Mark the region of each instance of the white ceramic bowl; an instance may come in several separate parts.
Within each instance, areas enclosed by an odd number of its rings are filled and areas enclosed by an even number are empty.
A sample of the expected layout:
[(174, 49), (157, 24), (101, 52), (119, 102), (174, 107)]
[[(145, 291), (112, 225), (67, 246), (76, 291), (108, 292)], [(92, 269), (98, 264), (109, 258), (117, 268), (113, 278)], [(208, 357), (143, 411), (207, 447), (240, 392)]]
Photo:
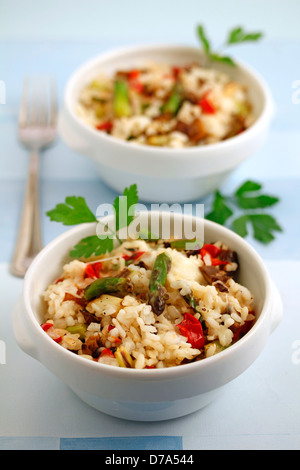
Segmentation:
[(273, 111), (273, 104), (269, 88), (259, 75), (248, 67), (239, 63), (236, 67), (214, 62), (212, 66), (229, 74), (233, 79), (245, 84), (248, 88), (249, 96), (257, 122), (241, 134), (222, 142), (204, 146), (179, 149), (144, 146), (123, 141), (96, 130), (84, 122), (76, 114), (76, 105), (81, 90), (100, 72), (111, 74), (117, 69), (136, 67), (143, 64), (148, 60), (157, 61), (172, 64), (184, 64), (201, 59), (203, 55), (201, 48), (169, 45), (145, 45), (112, 51), (94, 58), (83, 65), (72, 75), (66, 86), (63, 105), (59, 120), (60, 135), (67, 145), (79, 153), (93, 160), (101, 178), (111, 187), (119, 193), (124, 187), (136, 183), (139, 188), (141, 200), (155, 202), (185, 202), (198, 199), (216, 190), (238, 165), (253, 154), (262, 146), (268, 130)]
[[(62, 347), (45, 334), (41, 327), (43, 307), (41, 293), (61, 272), (62, 265), (67, 261), (67, 253), (81, 238), (95, 233), (95, 224), (87, 224), (73, 228), (58, 237), (42, 250), (30, 267), (25, 277), (23, 293), (16, 305), (13, 320), (13, 326), (16, 340), (22, 350), (40, 362), (65, 383), (84, 401), (102, 412), (118, 417), (132, 420), (155, 421), (170, 419), (185, 415), (200, 409), (209, 403), (222, 391), (224, 386), (241, 374), (252, 364), (265, 347), (271, 333), (278, 324), (282, 315), (282, 306), (278, 292), (271, 279), (262, 260), (250, 245), (236, 234), (221, 226), (209, 221), (205, 221), (205, 241), (223, 240), (228, 246), (237, 251), (240, 263), (239, 281), (251, 290), (255, 299), (255, 308), (258, 318), (251, 330), (239, 341), (219, 354), (197, 362), (170, 368), (141, 370), (119, 368), (97, 363), (78, 356)], [(181, 221), (187, 217), (178, 213), (173, 216), (175, 221)], [(150, 214), (145, 212), (142, 215), (145, 221)]]

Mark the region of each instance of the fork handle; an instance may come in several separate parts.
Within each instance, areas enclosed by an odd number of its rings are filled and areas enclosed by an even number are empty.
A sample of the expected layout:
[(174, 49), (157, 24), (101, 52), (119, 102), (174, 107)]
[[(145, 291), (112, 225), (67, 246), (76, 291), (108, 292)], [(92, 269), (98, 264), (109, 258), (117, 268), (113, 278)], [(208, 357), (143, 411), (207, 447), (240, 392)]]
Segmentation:
[(40, 224), (39, 205), (39, 186), (38, 182), (39, 166), (39, 154), (38, 150), (33, 150), (30, 157), (29, 168), (22, 214), (15, 248), (10, 267), (10, 272), (16, 276), (23, 277), (32, 261), (42, 247), (42, 241)]

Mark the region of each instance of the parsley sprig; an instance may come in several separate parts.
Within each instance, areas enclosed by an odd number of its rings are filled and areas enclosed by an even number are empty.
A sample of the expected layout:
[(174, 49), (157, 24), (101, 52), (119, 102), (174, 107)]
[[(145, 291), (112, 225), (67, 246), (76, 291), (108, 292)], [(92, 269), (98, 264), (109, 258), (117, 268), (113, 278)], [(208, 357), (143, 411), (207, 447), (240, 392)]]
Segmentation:
[[(210, 40), (209, 40), (203, 25), (197, 25), (197, 35), (202, 45), (204, 51), (207, 56), (212, 60), (225, 63), (231, 66), (235, 66), (236, 65), (233, 59), (229, 55), (224, 55), (220, 52), (213, 50)], [(223, 48), (241, 43), (248, 42), (254, 42), (259, 40), (263, 37), (263, 33), (259, 32), (247, 32), (240, 26), (238, 26), (229, 31), (227, 38), (226, 38), (222, 47)]]
[(80, 196), (69, 196), (65, 198), (65, 203), (61, 203), (56, 205), (54, 209), (47, 212), (46, 215), (48, 215), (51, 221), (61, 222), (64, 225), (70, 225), (68, 226), (76, 225), (82, 223), (96, 222), (97, 220), (95, 216), (88, 206), (84, 198)]
[[(125, 188), (122, 196), (116, 197), (113, 204), (115, 212), (115, 231), (111, 231), (108, 226), (105, 226), (107, 230), (113, 237), (105, 234), (101, 235), (94, 235), (86, 237), (79, 241), (70, 252), (71, 258), (89, 258), (93, 256), (98, 256), (112, 251), (114, 247), (114, 237), (121, 243), (121, 241), (118, 236), (119, 229), (129, 226), (134, 217), (134, 207), (138, 202), (138, 193), (136, 185), (132, 185), (128, 188)], [(55, 208), (45, 214), (53, 221), (60, 222), (64, 225), (75, 225), (94, 222), (101, 223), (89, 208), (84, 198), (80, 196), (67, 196), (64, 203), (57, 204)]]
[[(279, 202), (279, 198), (269, 195), (261, 193), (262, 187), (260, 183), (248, 180), (236, 189), (232, 195), (227, 196), (222, 194), (218, 191), (215, 193), (211, 211), (206, 216), (206, 218), (222, 225), (227, 225), (234, 231), (244, 238), (249, 234), (249, 227), (252, 227), (253, 237), (257, 240), (265, 244), (270, 243), (275, 237), (274, 233), (283, 231), (281, 227), (273, 216), (265, 212), (264, 209), (271, 207)], [(237, 217), (233, 214), (237, 210), (241, 213)]]
[[(261, 193), (262, 184), (248, 180), (236, 189), (233, 195), (223, 195), (220, 191), (216, 191), (212, 205), (212, 210), (204, 217), (222, 225), (226, 225), (241, 236), (246, 237), (249, 233), (249, 228), (251, 225), (254, 238), (265, 244), (271, 242), (275, 237), (274, 233), (282, 231), (282, 229), (274, 217), (262, 210), (273, 206), (279, 202), (279, 198)], [(138, 202), (138, 194), (137, 185), (132, 185), (128, 188), (124, 188), (123, 195), (115, 198), (113, 205), (115, 212), (115, 232), (94, 215), (83, 197), (71, 196), (66, 197), (64, 203), (57, 204), (55, 208), (46, 213), (50, 220), (58, 222), (68, 226), (86, 223), (102, 223), (106, 230), (102, 235), (91, 235), (80, 240), (69, 253), (72, 258), (88, 258), (101, 255), (112, 251), (114, 247), (114, 237), (121, 244), (118, 233), (123, 227), (128, 227), (135, 217), (135, 207)], [(140, 235), (144, 239), (151, 239), (151, 233)], [(241, 213), (237, 216), (233, 216), (237, 208)]]

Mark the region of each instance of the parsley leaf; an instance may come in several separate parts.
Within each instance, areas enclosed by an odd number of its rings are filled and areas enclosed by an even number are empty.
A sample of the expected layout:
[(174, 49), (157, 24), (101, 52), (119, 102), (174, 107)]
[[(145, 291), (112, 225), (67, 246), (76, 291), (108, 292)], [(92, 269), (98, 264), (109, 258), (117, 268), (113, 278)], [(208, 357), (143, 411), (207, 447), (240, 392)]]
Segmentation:
[(242, 197), (242, 196), (237, 198), (237, 204), (243, 209), (252, 209), (263, 208), (272, 206), (278, 202), (280, 200), (276, 197), (265, 195), (258, 195), (260, 196), (252, 197)]
[[(251, 227), (254, 238), (259, 241), (266, 244), (275, 239), (274, 232), (281, 232), (282, 228), (273, 216), (264, 212), (257, 211), (274, 205), (279, 202), (280, 198), (264, 194), (258, 194), (262, 188), (262, 184), (248, 180), (240, 186), (237, 189), (232, 195), (227, 196), (223, 195), (217, 190), (215, 194), (213, 204), (213, 210), (206, 215), (206, 218), (222, 225), (226, 225), (227, 221), (232, 229), (242, 237), (246, 237), (249, 233), (248, 229)], [(233, 216), (235, 210), (242, 211), (242, 215), (236, 216), (232, 220), (231, 216)]]
[(262, 38), (263, 34), (260, 32), (250, 33), (246, 33), (243, 29), (242, 27), (236, 27), (230, 31), (226, 42), (228, 45), (233, 44), (249, 41), (256, 41)]
[(210, 54), (210, 43), (207, 37), (203, 26), (202, 25), (198, 25), (197, 28), (197, 33), (200, 40), (202, 44), (204, 50), (206, 54)]
[[(257, 191), (262, 188), (261, 184), (248, 180), (237, 189), (235, 193), (236, 202), (239, 207), (243, 209), (255, 209), (268, 207), (272, 206), (280, 200), (276, 197), (263, 194), (257, 194)], [(247, 195), (250, 191), (251, 196)], [(255, 196), (252, 192), (256, 192)]]
[[(221, 54), (219, 51), (213, 51), (209, 40), (207, 36), (203, 25), (197, 25), (197, 35), (202, 45), (204, 51), (208, 58), (214, 61), (221, 62), (231, 66), (235, 66), (236, 65), (234, 61), (230, 56)], [(251, 41), (257, 41), (263, 37), (263, 33), (259, 32), (250, 33), (246, 32), (241, 26), (238, 26), (229, 31), (228, 36), (222, 47), (226, 47), (240, 43)]]
[(248, 216), (252, 225), (254, 233), (254, 238), (264, 243), (269, 243), (275, 238), (272, 232), (277, 231), (282, 231), (282, 228), (278, 224), (276, 220), (271, 215), (265, 214), (251, 214)]
[(215, 53), (211, 53), (209, 56), (212, 60), (220, 62), (227, 64), (231, 66), (235, 66), (235, 64), (232, 58), (228, 56), (223, 56), (219, 54)]
[(219, 224), (224, 225), (227, 220), (233, 213), (233, 212), (230, 208), (226, 203), (226, 199), (218, 190), (215, 194), (215, 198), (213, 204), (213, 210), (208, 214), (207, 214), (206, 218)]
[(65, 198), (65, 203), (61, 203), (56, 205), (54, 209), (47, 212), (46, 215), (48, 215), (51, 221), (61, 222), (65, 225), (74, 225), (82, 223), (91, 222), (97, 221), (96, 217), (88, 207), (84, 198), (82, 197), (70, 196)]
[(277, 222), (274, 217), (268, 214), (247, 214), (239, 217), (232, 222), (232, 229), (241, 236), (244, 237), (248, 236), (247, 224), (252, 226), (254, 238), (261, 242), (266, 244), (274, 240), (274, 236), (273, 232), (276, 231), (281, 232), (282, 229)]
[(137, 185), (135, 184), (129, 187), (124, 189), (123, 195), (116, 198), (113, 205), (115, 210), (116, 226), (117, 233), (121, 228), (126, 227), (133, 221), (134, 217), (134, 207), (138, 202), (138, 196)]
[[(112, 232), (108, 235), (94, 235), (86, 237), (79, 242), (70, 252), (70, 256), (74, 258), (88, 258), (92, 256), (98, 256), (112, 251), (114, 247), (114, 238), (119, 239), (117, 233), (120, 229), (129, 225), (134, 220), (134, 207), (138, 202), (138, 197), (137, 184), (124, 189), (123, 196), (118, 196), (114, 201), (113, 206), (115, 210), (116, 226), (116, 231)], [(65, 225), (73, 225), (90, 222), (97, 222), (101, 223), (92, 212), (87, 205), (86, 201), (83, 197), (67, 196), (64, 203), (57, 204), (55, 208), (46, 213), (49, 217), (51, 221), (61, 222)]]
[(249, 221), (248, 216), (249, 215), (242, 215), (234, 220), (232, 223), (232, 229), (243, 238), (247, 236), (248, 235), (247, 226), (247, 222)]
[(238, 196), (239, 196), (245, 193), (245, 192), (254, 191), (260, 190), (262, 187), (262, 185), (256, 182), (250, 181), (252, 180), (248, 180), (244, 183), (236, 190), (235, 195)]
[(98, 256), (112, 251), (114, 246), (114, 240), (108, 237), (104, 238), (100, 238), (96, 235), (92, 235), (82, 239), (79, 243), (75, 245), (73, 249), (70, 252), (70, 256), (73, 258), (88, 258), (94, 256)]

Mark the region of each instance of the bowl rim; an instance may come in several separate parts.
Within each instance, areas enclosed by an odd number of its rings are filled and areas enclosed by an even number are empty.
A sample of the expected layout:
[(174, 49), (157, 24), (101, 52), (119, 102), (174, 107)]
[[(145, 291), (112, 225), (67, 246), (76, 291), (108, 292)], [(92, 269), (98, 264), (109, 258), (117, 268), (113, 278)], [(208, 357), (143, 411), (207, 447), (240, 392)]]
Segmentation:
[(259, 72), (239, 60), (235, 60), (236, 66), (252, 78), (260, 88), (264, 98), (264, 106), (260, 114), (252, 125), (242, 133), (222, 141), (201, 146), (197, 146), (178, 148), (143, 146), (136, 143), (130, 143), (96, 130), (77, 115), (74, 109), (74, 101), (72, 97), (72, 89), (83, 74), (98, 63), (100, 63), (110, 58), (116, 58), (120, 55), (128, 53), (128, 54), (141, 51), (165, 49), (170, 50), (197, 52), (202, 57), (204, 54), (200, 47), (190, 45), (163, 43), (146, 43), (148, 44), (126, 46), (115, 48), (88, 59), (76, 68), (67, 81), (64, 92), (64, 103), (66, 111), (76, 125), (93, 138), (108, 144), (116, 145), (120, 151), (124, 148), (128, 150), (129, 144), (132, 150), (141, 150), (149, 154), (160, 152), (160, 158), (170, 158), (170, 155), (176, 159), (182, 158), (182, 152), (190, 158), (197, 158), (206, 157), (217, 150), (224, 150), (229, 146), (236, 144), (242, 144), (256, 134), (262, 124), (270, 119), (274, 110), (274, 105), (271, 92), (269, 86)]
[[(226, 234), (232, 239), (232, 245), (238, 242), (242, 247), (255, 261), (256, 265), (260, 269), (265, 282), (266, 294), (259, 317), (249, 331), (242, 338), (232, 345), (219, 353), (203, 360), (197, 361), (179, 366), (175, 366), (166, 368), (150, 369), (130, 369), (103, 364), (77, 355), (66, 349), (54, 341), (43, 331), (39, 322), (31, 306), (29, 289), (31, 285), (31, 279), (34, 275), (35, 269), (43, 260), (43, 258), (59, 244), (64, 243), (67, 239), (75, 234), (85, 231), (95, 226), (95, 222), (81, 224), (70, 229), (59, 235), (46, 245), (36, 257), (25, 274), (22, 295), (23, 300), (24, 312), (30, 322), (33, 329), (30, 333), (38, 334), (42, 341), (48, 342), (49, 347), (53, 348), (58, 354), (62, 354), (66, 359), (92, 370), (96, 373), (118, 378), (142, 380), (162, 380), (183, 377), (192, 373), (199, 373), (203, 369), (208, 368), (216, 363), (225, 361), (239, 349), (255, 335), (260, 326), (266, 319), (272, 304), (272, 286), (268, 271), (261, 257), (249, 243), (237, 234), (227, 228), (209, 220), (203, 219), (205, 224)], [(188, 216), (195, 219), (195, 216)], [(147, 213), (150, 211), (141, 211)]]

